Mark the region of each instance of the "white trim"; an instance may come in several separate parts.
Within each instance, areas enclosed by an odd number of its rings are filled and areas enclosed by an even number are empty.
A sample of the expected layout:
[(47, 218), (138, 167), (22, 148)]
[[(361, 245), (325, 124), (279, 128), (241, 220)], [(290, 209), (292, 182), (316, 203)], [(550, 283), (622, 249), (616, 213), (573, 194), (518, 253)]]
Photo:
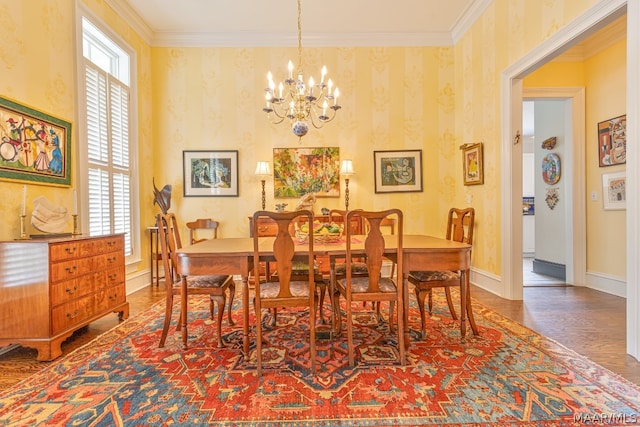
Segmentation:
[(494, 294), (501, 297), (502, 285), (501, 278), (498, 276), (489, 272), (472, 267), (470, 275), (470, 283), (476, 286)]
[(155, 286), (155, 281), (152, 285), (149, 280), (150, 276), (150, 269), (146, 269), (144, 270), (138, 271), (132, 274), (128, 274), (126, 278), (126, 294), (129, 295), (139, 290), (151, 285)]
[(111, 7), (117, 14), (119, 16), (148, 44), (151, 44), (153, 37), (153, 32), (147, 24), (129, 4), (126, 0), (105, 0), (105, 3)]
[(585, 275), (586, 283), (586, 287), (624, 298), (626, 298), (627, 288), (625, 278), (608, 275), (596, 272), (587, 272)]
[(455, 25), (451, 32), (452, 39), (454, 44), (458, 43), (464, 35), (481, 16), (489, 5), (493, 4), (493, 0), (474, 0), (468, 10), (464, 12), (462, 16)]
[[(640, 284), (640, 262), (638, 262), (640, 255), (640, 213), (639, 186), (640, 174), (637, 170), (640, 166), (640, 151), (637, 144), (627, 144), (627, 214), (626, 218), (627, 226), (626, 235), (627, 243), (626, 274), (627, 286), (626, 290), (627, 302), (627, 353), (640, 360), (640, 292), (638, 288)], [(640, 92), (640, 1), (630, 1), (627, 6), (627, 88), (626, 92), (627, 108), (627, 137), (629, 141), (638, 141), (640, 136), (640, 100), (638, 96)]]

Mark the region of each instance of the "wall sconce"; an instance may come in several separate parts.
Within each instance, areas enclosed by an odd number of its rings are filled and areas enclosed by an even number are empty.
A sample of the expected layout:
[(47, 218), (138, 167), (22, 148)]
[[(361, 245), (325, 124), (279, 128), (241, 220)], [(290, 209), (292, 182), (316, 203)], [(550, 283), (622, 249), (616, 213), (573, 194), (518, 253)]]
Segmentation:
[(262, 195), (262, 210), (265, 210), (265, 204), (266, 200), (265, 193), (265, 181), (267, 177), (271, 175), (270, 169), (269, 162), (265, 161), (258, 161), (256, 166), (255, 175), (261, 178)]
[(348, 212), (349, 206), (349, 177), (354, 174), (353, 165), (352, 160), (343, 160), (341, 164), (340, 174), (345, 178), (345, 208)]

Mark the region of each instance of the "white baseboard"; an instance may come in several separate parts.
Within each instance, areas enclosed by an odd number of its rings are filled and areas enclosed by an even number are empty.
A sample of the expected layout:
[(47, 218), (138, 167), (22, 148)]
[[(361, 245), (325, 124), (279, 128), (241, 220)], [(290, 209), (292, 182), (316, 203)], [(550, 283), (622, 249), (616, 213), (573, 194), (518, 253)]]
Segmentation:
[(149, 269), (145, 270), (139, 271), (127, 275), (126, 282), (126, 294), (128, 295), (141, 289), (151, 284), (150, 282), (151, 274)]
[(586, 287), (607, 293), (621, 297), (626, 299), (626, 280), (623, 278), (605, 274), (596, 272), (587, 272), (585, 276), (586, 282)]

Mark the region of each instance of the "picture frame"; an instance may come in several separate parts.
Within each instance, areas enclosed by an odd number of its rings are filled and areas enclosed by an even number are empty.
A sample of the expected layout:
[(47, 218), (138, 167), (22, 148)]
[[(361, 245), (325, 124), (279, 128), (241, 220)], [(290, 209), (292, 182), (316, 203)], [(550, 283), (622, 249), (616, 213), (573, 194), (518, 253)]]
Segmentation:
[(604, 167), (617, 165), (626, 163), (626, 114), (613, 118), (598, 123), (598, 149), (599, 167)]
[(375, 193), (422, 192), (422, 150), (404, 150), (374, 151), (374, 171)]
[(465, 144), (459, 148), (461, 148), (463, 155), (463, 183), (465, 186), (474, 185), (480, 185), (484, 183), (483, 162), (483, 142), (478, 143), (473, 143)]
[(184, 192), (184, 197), (239, 197), (239, 189), (238, 150), (219, 151), (213, 150), (203, 150), (193, 151), (185, 150), (183, 153), (183, 170)]
[(603, 192), (603, 206), (604, 210), (622, 210), (626, 209), (626, 172), (624, 171), (602, 174)]
[(70, 187), (71, 181), (71, 173), (72, 155), (71, 144), (72, 126), (70, 122), (24, 105), (7, 98), (0, 97), (0, 180), (56, 186)]
[(340, 166), (339, 147), (323, 147), (305, 148), (273, 148), (274, 186), (274, 198), (298, 198), (312, 192), (316, 197), (340, 197)]

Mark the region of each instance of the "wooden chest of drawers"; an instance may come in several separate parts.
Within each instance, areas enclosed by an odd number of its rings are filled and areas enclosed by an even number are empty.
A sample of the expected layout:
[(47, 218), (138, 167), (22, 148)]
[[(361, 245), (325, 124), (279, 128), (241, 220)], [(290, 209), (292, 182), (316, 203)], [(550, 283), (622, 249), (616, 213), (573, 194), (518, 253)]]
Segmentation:
[(0, 242), (0, 346), (17, 344), (38, 349), (37, 360), (51, 360), (61, 355), (61, 343), (76, 330), (109, 313), (117, 312), (121, 320), (128, 317), (129, 305), (126, 299), (124, 252), (124, 236), (119, 234), (99, 237), (77, 237), (5, 242)]

